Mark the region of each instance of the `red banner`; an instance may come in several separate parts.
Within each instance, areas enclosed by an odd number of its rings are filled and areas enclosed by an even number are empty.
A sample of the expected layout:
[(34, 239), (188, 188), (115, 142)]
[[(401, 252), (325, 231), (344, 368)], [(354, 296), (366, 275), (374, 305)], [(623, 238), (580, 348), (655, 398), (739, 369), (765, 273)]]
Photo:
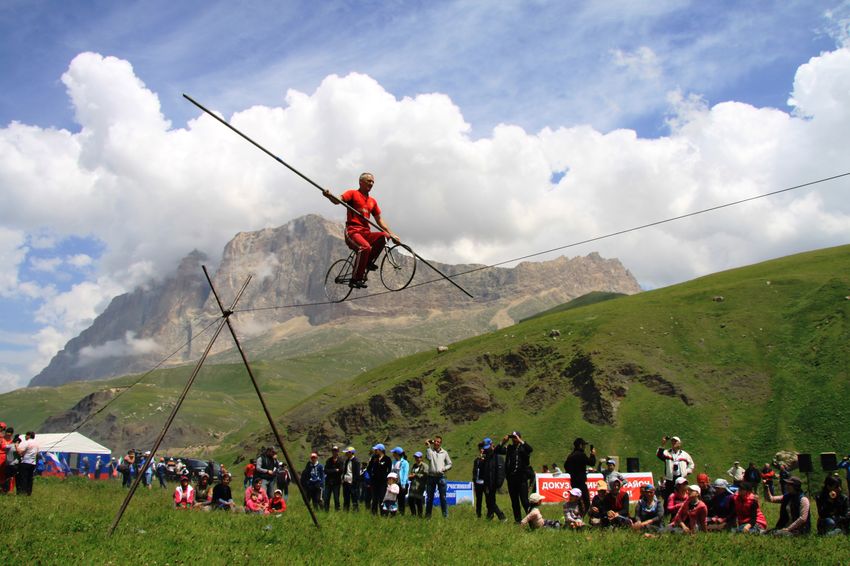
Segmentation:
[[(537, 492), (544, 497), (544, 503), (561, 503), (567, 499), (569, 489), (571, 488), (570, 475), (565, 473), (559, 474), (544, 474), (540, 473), (535, 475)], [(654, 483), (652, 472), (640, 472), (636, 473), (624, 473), (625, 482), (621, 489), (628, 491), (630, 503), (635, 503), (640, 496), (640, 489), (642, 485)], [(591, 498), (597, 494), (596, 486), (598, 481), (603, 479), (602, 474), (596, 473), (588, 474), (587, 484)]]

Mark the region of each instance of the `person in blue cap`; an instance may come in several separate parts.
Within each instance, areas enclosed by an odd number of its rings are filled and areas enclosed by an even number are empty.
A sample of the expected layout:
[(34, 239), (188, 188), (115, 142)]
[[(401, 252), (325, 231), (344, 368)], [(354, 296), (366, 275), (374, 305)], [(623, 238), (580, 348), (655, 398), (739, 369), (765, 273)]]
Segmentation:
[(423, 460), (423, 452), (417, 451), (414, 455), (414, 462), (410, 469), (409, 477), (410, 483), (407, 497), (409, 506), (410, 514), (421, 518), (423, 515), (425, 492), (427, 482), (428, 470), (428, 466)]
[(378, 443), (372, 449), (375, 456), (370, 462), (367, 470), (370, 478), (371, 496), (371, 510), (374, 515), (378, 514), (387, 486), (387, 477), (392, 469), (392, 461), (386, 454), (386, 450), (384, 444)]
[(404, 515), (410, 465), (408, 461), (405, 453), (402, 447), (398, 446), (392, 449), (393, 459), (392, 472), (397, 473), (397, 484), (399, 488), (398, 499), (397, 498), (399, 515)]
[(484, 491), (487, 515), (487, 519), (491, 520), (495, 515), (501, 522), (506, 520), (505, 514), (499, 508), (496, 501), (496, 493), (505, 481), (505, 466), (501, 455), (496, 453), (494, 446), (490, 438), (485, 438), (482, 444), (482, 452), (484, 459), (481, 466), (482, 470), (482, 477), (484, 481)]

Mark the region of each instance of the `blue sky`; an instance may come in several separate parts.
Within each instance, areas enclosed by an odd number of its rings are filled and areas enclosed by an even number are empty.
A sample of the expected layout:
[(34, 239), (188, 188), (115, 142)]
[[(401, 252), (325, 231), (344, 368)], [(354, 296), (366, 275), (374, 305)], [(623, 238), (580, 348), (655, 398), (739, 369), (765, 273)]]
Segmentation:
[[(322, 2), (130, 2), (5, 0), (0, 6), (0, 139), (7, 157), (0, 157), (0, 258), (7, 266), (0, 276), (0, 391), (25, 384), (68, 339), (82, 331), (113, 296), (169, 269), (195, 246), (218, 258), (222, 245), (237, 231), (279, 224), (306, 211), (333, 215), (317, 201), (279, 195), (298, 185), (244, 148), (231, 148), (226, 135), (212, 139), (195, 109), (180, 97), (185, 91), (228, 117), (234, 115), (334, 187), (347, 182), (362, 167), (380, 167), (390, 186), (412, 186), (408, 194), (384, 193), (411, 240), (440, 260), (492, 262), (748, 195), (838, 173), (847, 156), (836, 152), (835, 131), (846, 117), (828, 103), (845, 95), (841, 60), (847, 48), (850, 1), (714, 2), (682, 1)], [(622, 259), (646, 287), (665, 285), (708, 272), (811, 247), (840, 243), (848, 214), (841, 194), (827, 193), (785, 201), (763, 214), (776, 214), (769, 240), (741, 248), (733, 217), (666, 229), (651, 240), (629, 239), (599, 250)], [(418, 193), (444, 186), (447, 204), (430, 216), (405, 212)], [(687, 249), (686, 258), (671, 265), (642, 252), (654, 246), (659, 250)], [(817, 160), (788, 160), (802, 129)], [(436, 164), (417, 174), (418, 191), (403, 164)], [(233, 184), (248, 188), (231, 202)], [(183, 161), (155, 152), (159, 144)], [(181, 206), (189, 217), (169, 216)], [(814, 233), (800, 218), (818, 224)], [(622, 200), (622, 211), (608, 206)]]

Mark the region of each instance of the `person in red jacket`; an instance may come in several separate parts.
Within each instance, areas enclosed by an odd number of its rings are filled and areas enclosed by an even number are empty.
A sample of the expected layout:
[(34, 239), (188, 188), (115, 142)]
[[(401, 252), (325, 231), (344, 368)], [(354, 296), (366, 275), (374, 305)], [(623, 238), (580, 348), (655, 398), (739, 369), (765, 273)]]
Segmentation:
[(692, 533), (700, 531), (707, 532), (707, 506), (700, 499), (701, 490), (699, 486), (694, 484), (687, 487), (688, 497), (688, 501), (683, 504), (679, 509), (671, 524), (671, 530), (678, 532), (688, 533)]
[(745, 481), (741, 483), (738, 491), (733, 500), (737, 523), (737, 531), (744, 533), (759, 533), (764, 532), (767, 528), (767, 523), (765, 517), (759, 507), (758, 499), (753, 492), (753, 487), (751, 483)]
[[(374, 175), (365, 171), (359, 178), (359, 188), (346, 191), (338, 197), (325, 190), (322, 194), (335, 205), (343, 203), (360, 213), (358, 214), (349, 209), (347, 213), (345, 242), (348, 247), (357, 253), (352, 280), (349, 285), (356, 288), (366, 288), (366, 270), (377, 270), (376, 260), (383, 249), (387, 238), (391, 239), (396, 243), (400, 242), (399, 238), (388, 228), (381, 215), (381, 210), (375, 199), (369, 196), (374, 182)], [(370, 216), (374, 216), (375, 223), (384, 231), (381, 232), (371, 232), (369, 220)]]
[(195, 491), (189, 482), (189, 477), (184, 475), (180, 479), (180, 483), (176, 488), (174, 494), (174, 504), (176, 509), (192, 509), (195, 499)]

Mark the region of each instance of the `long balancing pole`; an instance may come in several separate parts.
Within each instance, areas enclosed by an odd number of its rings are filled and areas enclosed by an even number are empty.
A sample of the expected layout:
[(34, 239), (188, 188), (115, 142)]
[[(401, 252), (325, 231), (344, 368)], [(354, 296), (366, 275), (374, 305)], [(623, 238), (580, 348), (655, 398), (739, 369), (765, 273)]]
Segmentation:
[(224, 318), (236, 346), (238, 350), (270, 426), (277, 442), (292, 473), (305, 504), (316, 527), (320, 528), (317, 518), (295, 468), (286, 448), (281, 435), (273, 418), (255, 377), (249, 362), (230, 320), (231, 310), (225, 310), (206, 267), (202, 266), (203, 271)]
[[(195, 100), (190, 96), (184, 93), (183, 97), (203, 111), (253, 145), (281, 164), (316, 188), (326, 194), (328, 191), (301, 172), (274, 154), (204, 106)], [(411, 249), (414, 256), (437, 273), (446, 280), (469, 297), (474, 298), (471, 294), (462, 287), (451, 278), (438, 269), (432, 264)], [(382, 231), (383, 229), (357, 210), (346, 203), (341, 202), (348, 210), (356, 214), (365, 220), (371, 225), (377, 229)]]

